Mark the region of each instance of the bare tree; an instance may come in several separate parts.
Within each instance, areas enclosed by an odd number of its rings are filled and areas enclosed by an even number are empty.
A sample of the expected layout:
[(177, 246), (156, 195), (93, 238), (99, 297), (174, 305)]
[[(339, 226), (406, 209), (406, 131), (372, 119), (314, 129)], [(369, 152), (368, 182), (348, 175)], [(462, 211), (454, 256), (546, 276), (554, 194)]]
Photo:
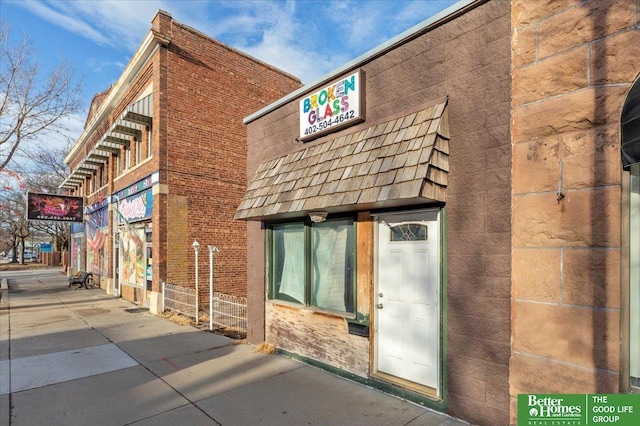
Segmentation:
[(0, 27), (0, 170), (7, 166), (20, 146), (35, 140), (45, 132), (64, 130), (62, 120), (80, 109), (80, 83), (75, 83), (73, 70), (67, 63), (61, 62), (55, 69), (48, 73), (42, 73), (33, 51), (31, 42), (27, 37), (18, 44), (11, 40), (9, 27), (3, 23)]
[(64, 146), (48, 145), (44, 144), (37, 147), (31, 147), (28, 151), (30, 167), (23, 171), (24, 178), (24, 185), (32, 191), (51, 193), (57, 193), (59, 190), (59, 186), (69, 174), (68, 168), (64, 161), (66, 155), (70, 150), (72, 145), (71, 140), (68, 140)]
[(31, 235), (32, 231), (30, 224), (26, 217), (26, 205), (23, 194), (18, 191), (5, 191), (0, 200), (0, 226), (2, 238), (4, 243), (12, 248), (12, 263), (17, 262), (19, 247), (22, 251), (20, 254), (20, 259), (24, 264), (24, 250), (26, 247), (26, 239)]
[[(68, 174), (68, 168), (64, 162), (64, 158), (71, 147), (71, 140), (68, 140), (66, 146), (41, 146), (30, 150), (30, 159), (34, 172), (27, 171), (25, 174), (24, 184), (31, 192), (40, 192), (53, 194), (59, 192), (59, 186)], [(54, 251), (60, 251), (65, 250), (68, 246), (70, 236), (69, 231), (70, 225), (67, 223), (63, 223), (44, 221), (31, 221), (31, 227), (35, 233), (44, 234), (48, 234), (52, 239), (54, 246)]]

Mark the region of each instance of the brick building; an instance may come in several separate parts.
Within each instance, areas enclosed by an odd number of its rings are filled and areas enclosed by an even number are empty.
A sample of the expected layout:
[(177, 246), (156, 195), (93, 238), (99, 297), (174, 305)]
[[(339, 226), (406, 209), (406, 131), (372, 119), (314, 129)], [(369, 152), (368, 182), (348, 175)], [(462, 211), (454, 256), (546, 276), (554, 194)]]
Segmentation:
[(640, 384), (640, 289), (639, 242), (640, 82), (639, 1), (579, 1), (481, 0), (459, 3), (319, 80), (247, 117), (248, 153), (248, 188), (236, 212), (236, 218), (248, 221), (248, 259), (249, 341), (273, 343), (281, 352), (480, 425), (516, 424), (518, 393), (623, 393)]
[[(155, 306), (159, 301), (162, 282), (194, 286), (194, 254), (192, 243), (197, 240), (208, 255), (207, 245), (214, 245), (220, 250), (216, 259), (216, 290), (241, 296), (246, 294), (246, 228), (244, 223), (233, 220), (234, 212), (246, 186), (246, 131), (241, 118), (300, 87), (298, 79), (229, 47), (173, 19), (167, 12), (159, 11), (153, 19), (151, 29), (116, 83), (107, 90), (94, 97), (83, 132), (65, 159), (71, 170), (70, 175), (61, 186), (74, 195), (86, 196), (85, 224), (72, 231), (72, 270), (88, 270), (98, 276), (102, 287), (109, 292), (140, 303)], [(208, 276), (207, 256), (202, 255), (200, 276)]]

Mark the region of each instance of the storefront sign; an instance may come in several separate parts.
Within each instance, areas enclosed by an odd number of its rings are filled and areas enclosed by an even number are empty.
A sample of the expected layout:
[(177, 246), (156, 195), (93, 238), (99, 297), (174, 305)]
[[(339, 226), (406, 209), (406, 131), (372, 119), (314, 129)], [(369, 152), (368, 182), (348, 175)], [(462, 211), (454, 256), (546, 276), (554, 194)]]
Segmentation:
[(100, 201), (86, 207), (85, 212), (86, 214), (90, 214), (98, 210), (100, 210), (108, 207), (109, 202), (109, 198), (105, 198)]
[(128, 197), (122, 200), (118, 203), (119, 221), (121, 224), (125, 221), (132, 222), (150, 218), (152, 215), (152, 193), (151, 188), (134, 196)]
[(72, 235), (77, 234), (84, 234), (84, 223), (71, 223), (70, 226), (70, 231)]
[(27, 220), (38, 220), (62, 222), (83, 222), (83, 211), (84, 201), (83, 197), (66, 196), (54, 194), (33, 193), (29, 192), (27, 195)]
[(149, 188), (153, 185), (154, 181), (154, 174), (147, 177), (124, 189), (118, 192), (115, 196), (118, 200), (125, 198)]
[(362, 71), (359, 71), (335, 81), (318, 91), (303, 98), (299, 103), (300, 125), (300, 140), (306, 141), (360, 122), (364, 121), (364, 75)]
[(605, 424), (609, 425), (630, 426), (640, 424), (640, 394), (610, 394), (604, 395), (582, 394), (518, 394), (518, 425), (541, 425), (568, 425), (581, 426)]

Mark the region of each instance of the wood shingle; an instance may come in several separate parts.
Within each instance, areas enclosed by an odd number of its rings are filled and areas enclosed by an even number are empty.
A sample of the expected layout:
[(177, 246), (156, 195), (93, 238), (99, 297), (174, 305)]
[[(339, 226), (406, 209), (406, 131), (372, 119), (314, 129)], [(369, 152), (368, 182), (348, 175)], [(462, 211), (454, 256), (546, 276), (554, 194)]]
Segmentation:
[(289, 154), (261, 164), (252, 180), (236, 213), (236, 219), (262, 220), (271, 218), (304, 216), (308, 211), (318, 209), (347, 211), (397, 205), (423, 203), (434, 201), (445, 201), (448, 172), (449, 128), (446, 100), (420, 110)]

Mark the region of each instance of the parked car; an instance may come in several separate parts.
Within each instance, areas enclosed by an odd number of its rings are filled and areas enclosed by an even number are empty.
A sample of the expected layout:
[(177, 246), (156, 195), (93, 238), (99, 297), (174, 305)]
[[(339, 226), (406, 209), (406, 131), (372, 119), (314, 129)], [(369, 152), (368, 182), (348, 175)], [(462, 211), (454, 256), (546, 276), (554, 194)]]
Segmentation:
[(24, 261), (33, 261), (37, 260), (37, 256), (29, 249), (25, 249), (23, 254), (24, 258)]

